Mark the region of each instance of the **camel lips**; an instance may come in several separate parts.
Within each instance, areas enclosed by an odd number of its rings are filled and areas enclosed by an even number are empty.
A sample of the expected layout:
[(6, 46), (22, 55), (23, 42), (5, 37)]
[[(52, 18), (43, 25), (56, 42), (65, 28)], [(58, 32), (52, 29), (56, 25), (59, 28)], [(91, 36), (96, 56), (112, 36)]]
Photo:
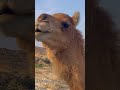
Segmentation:
[(43, 31), (45, 32), (41, 32), (44, 33), (51, 33), (48, 31)]
[(48, 23), (50, 21), (46, 20), (42, 20), (42, 22), (44, 22)]
[(41, 30), (37, 29), (36, 28), (35, 32), (41, 32)]
[(0, 15), (6, 15), (4, 14), (13, 15), (16, 13), (14, 11), (9, 8), (2, 8), (4, 9), (0, 10)]
[(4, 8), (3, 7), (0, 11), (0, 15), (11, 15), (24, 16), (34, 15), (35, 11), (33, 10), (30, 12), (26, 12), (28, 11), (24, 12), (26, 13), (18, 12), (17, 13), (13, 11), (13, 10), (8, 7)]
[(53, 31), (53, 29), (45, 31), (41, 31), (40, 29), (36, 29), (35, 32), (44, 33), (49, 33)]

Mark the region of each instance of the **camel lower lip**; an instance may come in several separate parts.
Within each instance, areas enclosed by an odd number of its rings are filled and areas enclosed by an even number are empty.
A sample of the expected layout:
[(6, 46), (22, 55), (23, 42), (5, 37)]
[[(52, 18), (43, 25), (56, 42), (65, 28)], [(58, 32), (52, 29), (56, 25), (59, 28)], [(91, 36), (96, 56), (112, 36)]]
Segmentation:
[(51, 33), (48, 31), (44, 31), (46, 32), (35, 32), (38, 33)]
[(50, 21), (46, 20), (42, 20), (42, 22), (48, 23)]
[(51, 33), (48, 31), (43, 31), (45, 32), (41, 32), (44, 33)]
[(14, 15), (15, 13), (15, 12), (8, 8), (5, 9), (1, 10), (0, 11), (0, 15), (8, 14), (9, 15)]
[(8, 21), (13, 20), (15, 17), (15, 15), (11, 15), (3, 14), (5, 15), (0, 15), (0, 23), (4, 23)]

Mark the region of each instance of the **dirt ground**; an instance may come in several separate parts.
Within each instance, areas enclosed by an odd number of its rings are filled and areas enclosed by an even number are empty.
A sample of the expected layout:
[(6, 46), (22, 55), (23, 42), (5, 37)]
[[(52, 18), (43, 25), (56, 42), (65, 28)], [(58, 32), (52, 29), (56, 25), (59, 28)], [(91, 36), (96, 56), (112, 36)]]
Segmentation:
[(59, 80), (56, 76), (56, 74), (55, 76), (52, 72), (51, 66), (39, 66), (41, 67), (36, 67), (35, 70), (35, 89), (38, 90), (69, 90), (69, 88), (64, 81)]
[[(34, 83), (34, 81), (27, 77), (25, 77), (24, 72), (26, 71), (27, 67), (28, 66), (26, 66), (28, 62), (24, 59), (26, 59), (26, 55), (22, 51), (18, 51), (5, 49), (0, 49), (0, 90), (34, 90), (34, 89), (30, 89), (34, 87), (34, 85), (30, 85)], [(52, 72), (51, 64), (48, 60), (47, 57), (43, 58), (44, 57), (36, 59), (35, 59), (37, 63), (35, 64), (35, 90), (69, 90), (69, 88), (64, 81), (62, 81), (58, 79), (57, 80), (56, 74), (55, 76)]]
[(3, 48), (0, 48), (0, 90), (35, 90), (33, 89), (34, 87), (34, 79), (33, 79), (29, 77), (28, 77), (26, 72), (28, 69), (27, 70), (28, 64), (28, 63), (26, 59), (26, 54), (22, 51), (11, 50)]

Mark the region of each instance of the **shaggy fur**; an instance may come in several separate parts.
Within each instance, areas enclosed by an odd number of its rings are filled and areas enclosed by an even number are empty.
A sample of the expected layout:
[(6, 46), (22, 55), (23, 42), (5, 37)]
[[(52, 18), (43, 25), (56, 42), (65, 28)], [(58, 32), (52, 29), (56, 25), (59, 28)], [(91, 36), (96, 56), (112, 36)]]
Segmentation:
[[(65, 14), (60, 13), (52, 15), (52, 16), (47, 14), (43, 14), (38, 17), (36, 25), (36, 30), (35, 35), (36, 33), (36, 38), (38, 41), (42, 41), (44, 47), (46, 48), (48, 57), (51, 61), (53, 64), (53, 68), (58, 77), (62, 78), (63, 79), (67, 82), (70, 87), (70, 90), (84, 90), (85, 86), (85, 68), (84, 53), (83, 44), (84, 46), (84, 41), (83, 41), (81, 33), (76, 29), (76, 25), (78, 24), (79, 20), (79, 13), (77, 12), (71, 17)], [(62, 26), (63, 21), (64, 22), (70, 25), (68, 27)], [(48, 33), (42, 33), (46, 31), (47, 30), (50, 32)], [(45, 21), (46, 19), (46, 23)]]
[[(0, 32), (1, 32), (5, 35), (7, 36), (5, 37), (13, 37), (17, 39), (17, 42), (18, 46), (28, 54), (28, 61), (29, 65), (27, 71), (25, 68), (25, 76), (27, 73), (27, 76), (32, 76), (33, 79), (34, 77), (34, 64), (33, 66), (34, 62), (34, 34), (33, 35), (34, 31), (34, 12), (31, 11), (34, 10), (33, 4), (34, 2), (34, 0), (28, 0), (30, 1), (26, 0), (27, 1), (22, 0), (18, 1), (20, 0), (13, 1), (15, 0), (12, 1), (8, 0), (6, 1), (4, 0), (0, 2), (0, 12), (5, 12), (2, 14), (0, 14)], [(13, 14), (8, 14), (8, 12), (11, 12), (10, 11), (15, 13)], [(27, 2), (27, 7), (26, 5)], [(22, 8), (21, 6), (22, 4)], [(6, 11), (7, 13), (5, 13)]]
[[(87, 14), (87, 21), (86, 26), (87, 24), (86, 31), (86, 36), (87, 34), (86, 43), (86, 63), (88, 68), (86, 68), (86, 69), (88, 73), (86, 78), (87, 82), (86, 87), (87, 88), (90, 90), (109, 90), (120, 89), (119, 83), (118, 83), (120, 80), (120, 78), (117, 76), (120, 75), (120, 38), (120, 32), (116, 30), (113, 22), (111, 17), (106, 10), (98, 5), (99, 2), (97, 2), (94, 0), (89, 0), (87, 6), (88, 6), (88, 10), (86, 14)], [(90, 82), (91, 81), (93, 82)]]

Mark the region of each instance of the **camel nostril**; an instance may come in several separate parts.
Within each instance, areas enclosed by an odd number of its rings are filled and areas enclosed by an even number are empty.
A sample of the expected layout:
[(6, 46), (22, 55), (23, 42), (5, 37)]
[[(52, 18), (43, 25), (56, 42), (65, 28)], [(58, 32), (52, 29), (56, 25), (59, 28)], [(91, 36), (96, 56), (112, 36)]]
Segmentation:
[(37, 29), (36, 28), (35, 32), (41, 32), (41, 30)]

